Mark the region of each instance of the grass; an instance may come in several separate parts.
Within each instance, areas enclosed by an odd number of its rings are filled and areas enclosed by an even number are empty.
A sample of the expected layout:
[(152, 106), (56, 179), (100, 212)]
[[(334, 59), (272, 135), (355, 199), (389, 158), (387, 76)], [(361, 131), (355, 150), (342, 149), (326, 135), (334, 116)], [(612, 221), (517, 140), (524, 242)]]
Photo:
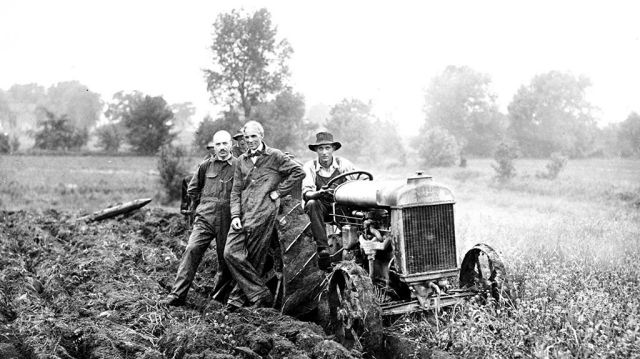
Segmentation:
[[(0, 156), (0, 208), (14, 210), (51, 208), (76, 212), (92, 212), (116, 204), (140, 198), (155, 198), (154, 205), (159, 205), (160, 193), (159, 180), (156, 159), (152, 157), (106, 156)], [(199, 158), (187, 158), (188, 168), (194, 168)]]
[[(498, 309), (467, 304), (443, 315), (446, 320), (437, 329), (426, 321), (399, 320), (392, 329), (404, 332), (431, 346), (465, 357), (577, 357), (633, 357), (640, 353), (640, 207), (640, 160), (571, 159), (556, 180), (536, 179), (535, 173), (545, 171), (546, 160), (516, 160), (517, 177), (502, 186), (493, 181), (494, 172), (489, 159), (470, 159), (466, 168), (437, 168), (426, 171), (436, 180), (452, 188), (456, 196), (456, 229), (459, 258), (475, 243), (487, 243), (500, 252), (511, 280), (517, 289), (516, 307)], [(96, 210), (113, 203), (144, 197), (157, 197), (159, 189), (155, 158), (140, 157), (86, 157), (0, 156), (0, 207), (7, 209), (31, 209), (50, 208), (79, 212)], [(421, 166), (411, 162), (403, 166), (378, 163), (360, 166), (372, 172), (378, 180), (403, 180)], [(193, 157), (188, 163), (191, 168), (199, 160)]]

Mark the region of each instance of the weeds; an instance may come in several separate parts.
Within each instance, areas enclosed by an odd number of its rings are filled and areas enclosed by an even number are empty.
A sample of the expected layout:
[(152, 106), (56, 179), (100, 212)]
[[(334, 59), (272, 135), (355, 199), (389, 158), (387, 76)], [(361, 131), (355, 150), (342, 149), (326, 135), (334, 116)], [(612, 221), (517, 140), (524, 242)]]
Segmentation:
[(181, 182), (187, 171), (186, 171), (183, 159), (185, 152), (181, 147), (174, 147), (169, 145), (165, 145), (160, 148), (158, 156), (157, 168), (159, 173), (161, 186), (163, 190), (167, 202), (180, 199), (181, 195)]
[(536, 178), (547, 179), (552, 180), (556, 179), (561, 171), (563, 170), (567, 163), (568, 158), (560, 153), (555, 152), (551, 154), (550, 159), (546, 166), (546, 172), (539, 172), (536, 174)]
[(496, 180), (501, 183), (506, 183), (516, 175), (516, 171), (513, 162), (518, 156), (518, 152), (516, 148), (512, 145), (502, 142), (504, 143), (499, 144), (494, 156), (496, 163), (492, 166), (496, 172)]

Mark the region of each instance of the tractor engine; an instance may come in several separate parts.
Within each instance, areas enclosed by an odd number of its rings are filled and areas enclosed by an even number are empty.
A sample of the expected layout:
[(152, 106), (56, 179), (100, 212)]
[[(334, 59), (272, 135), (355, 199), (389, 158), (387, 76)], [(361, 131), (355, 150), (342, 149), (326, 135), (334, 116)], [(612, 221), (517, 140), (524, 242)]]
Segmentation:
[(389, 288), (397, 299), (406, 298), (410, 291), (413, 297), (427, 297), (431, 292), (445, 290), (450, 286), (446, 278), (458, 275), (458, 270), (453, 211), (454, 198), (452, 193), (447, 187), (433, 182), (431, 177), (418, 172), (416, 176), (408, 178), (406, 183), (389, 183), (381, 181), (350, 181), (337, 186), (334, 192), (335, 201), (332, 221), (341, 228), (341, 244), (344, 259), (351, 255), (368, 271), (374, 283), (381, 287)]

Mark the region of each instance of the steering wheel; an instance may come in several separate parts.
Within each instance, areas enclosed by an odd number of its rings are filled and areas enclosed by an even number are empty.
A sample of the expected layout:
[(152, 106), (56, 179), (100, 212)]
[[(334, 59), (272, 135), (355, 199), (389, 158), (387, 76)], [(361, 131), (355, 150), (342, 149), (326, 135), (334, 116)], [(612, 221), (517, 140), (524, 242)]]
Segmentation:
[(339, 180), (349, 176), (356, 175), (357, 175), (355, 179), (353, 180), (359, 180), (363, 178), (370, 181), (374, 179), (373, 178), (372, 174), (366, 171), (350, 171), (352, 172), (347, 172), (339, 175), (331, 179), (322, 189), (330, 189), (333, 184)]

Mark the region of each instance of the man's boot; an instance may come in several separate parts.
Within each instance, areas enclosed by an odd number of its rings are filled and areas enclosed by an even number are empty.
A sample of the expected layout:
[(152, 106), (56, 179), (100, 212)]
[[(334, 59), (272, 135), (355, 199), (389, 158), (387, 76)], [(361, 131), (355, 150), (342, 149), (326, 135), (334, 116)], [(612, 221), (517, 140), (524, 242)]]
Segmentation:
[(185, 300), (181, 299), (177, 296), (173, 294), (169, 294), (166, 298), (159, 301), (159, 304), (165, 306), (182, 306), (185, 304)]

